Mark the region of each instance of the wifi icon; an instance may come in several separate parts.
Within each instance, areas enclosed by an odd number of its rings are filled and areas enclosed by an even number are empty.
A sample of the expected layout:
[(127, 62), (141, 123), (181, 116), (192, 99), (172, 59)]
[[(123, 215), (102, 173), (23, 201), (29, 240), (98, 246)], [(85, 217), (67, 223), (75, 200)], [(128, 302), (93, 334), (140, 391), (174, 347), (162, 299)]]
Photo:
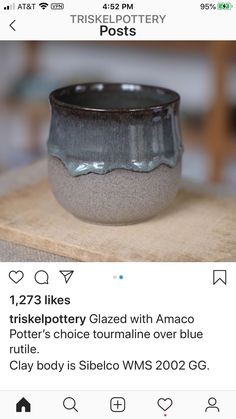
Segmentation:
[(39, 5), (43, 10), (47, 8), (49, 4), (45, 2), (40, 3)]

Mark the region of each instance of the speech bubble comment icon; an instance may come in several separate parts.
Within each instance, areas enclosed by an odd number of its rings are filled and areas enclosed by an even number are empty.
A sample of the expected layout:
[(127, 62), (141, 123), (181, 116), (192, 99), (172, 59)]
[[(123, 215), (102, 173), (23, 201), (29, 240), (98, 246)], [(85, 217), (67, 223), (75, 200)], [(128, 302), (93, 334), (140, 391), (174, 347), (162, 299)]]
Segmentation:
[(45, 285), (49, 283), (49, 276), (47, 272), (43, 270), (38, 270), (40, 271), (36, 272), (34, 277), (36, 282), (41, 285)]

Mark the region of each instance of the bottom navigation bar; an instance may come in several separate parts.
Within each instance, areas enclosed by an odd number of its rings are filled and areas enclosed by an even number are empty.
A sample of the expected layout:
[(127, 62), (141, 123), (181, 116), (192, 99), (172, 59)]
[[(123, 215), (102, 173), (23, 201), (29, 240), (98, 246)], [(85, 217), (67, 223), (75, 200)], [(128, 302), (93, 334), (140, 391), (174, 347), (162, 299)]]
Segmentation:
[(92, 415), (105, 418), (111, 418), (114, 413), (119, 413), (121, 417), (134, 417), (138, 419), (145, 417), (152, 419), (170, 416), (179, 419), (188, 419), (191, 414), (191, 419), (198, 419), (211, 417), (224, 419), (235, 416), (236, 412), (236, 407), (234, 402), (236, 397), (236, 391), (195, 391), (117, 391), (104, 391), (50, 391), (46, 392), (38, 391), (0, 392), (0, 398), (1, 412), (5, 419), (20, 417), (19, 413), (31, 413), (33, 418), (41, 418), (43, 414), (54, 415), (58, 418), (64, 418), (66, 413), (70, 412), (71, 414), (78, 415), (86, 419), (91, 419)]

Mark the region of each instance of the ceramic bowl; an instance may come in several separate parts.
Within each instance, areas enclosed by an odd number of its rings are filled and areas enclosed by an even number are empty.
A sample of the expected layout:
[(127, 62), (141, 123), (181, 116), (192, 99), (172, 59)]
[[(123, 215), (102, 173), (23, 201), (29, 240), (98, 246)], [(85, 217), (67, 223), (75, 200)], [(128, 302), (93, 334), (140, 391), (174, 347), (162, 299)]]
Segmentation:
[(60, 204), (75, 216), (92, 223), (119, 225), (136, 223), (155, 216), (173, 201), (178, 190), (181, 176), (181, 167), (182, 147), (179, 123), (179, 94), (166, 88), (123, 83), (117, 84), (93, 83), (65, 87), (52, 92), (50, 96), (52, 115), (48, 145), (49, 161), (49, 180), (53, 193)]

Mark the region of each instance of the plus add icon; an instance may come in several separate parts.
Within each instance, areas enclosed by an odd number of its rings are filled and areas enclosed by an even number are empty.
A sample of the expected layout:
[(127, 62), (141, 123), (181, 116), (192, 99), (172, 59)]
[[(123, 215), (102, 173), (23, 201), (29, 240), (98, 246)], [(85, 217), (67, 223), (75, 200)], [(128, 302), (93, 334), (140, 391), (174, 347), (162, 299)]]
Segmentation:
[(113, 397), (110, 401), (110, 410), (113, 412), (124, 412), (126, 407), (126, 403), (124, 398), (122, 397)]

